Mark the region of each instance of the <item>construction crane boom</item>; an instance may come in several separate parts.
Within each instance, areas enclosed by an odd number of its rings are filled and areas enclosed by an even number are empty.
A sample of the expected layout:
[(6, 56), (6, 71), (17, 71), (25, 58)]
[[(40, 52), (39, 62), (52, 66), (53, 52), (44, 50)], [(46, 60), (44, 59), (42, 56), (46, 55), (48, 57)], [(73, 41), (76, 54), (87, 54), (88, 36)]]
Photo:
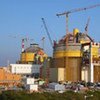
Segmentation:
[(87, 10), (92, 8), (99, 7), (100, 5), (100, 4), (95, 4), (97, 5), (94, 5), (87, 7), (75, 9), (73, 9), (69, 11), (62, 13), (56, 14), (58, 17), (64, 15), (66, 16), (66, 22), (67, 26), (66, 24), (66, 30), (68, 34), (68, 15), (71, 13), (82, 11)]
[(44, 49), (45, 51), (44, 47), (44, 43), (45, 37), (42, 37), (41, 41), (42, 40), (43, 51)]
[(95, 4), (97, 5), (94, 5), (87, 7), (75, 9), (73, 9), (69, 11), (63, 13), (57, 14), (56, 13), (57, 16), (66, 15), (67, 13), (67, 15), (71, 13), (82, 11), (93, 8), (100, 6), (100, 4)]
[(50, 34), (46, 25), (44, 18), (42, 18), (42, 21), (47, 34), (51, 45), (53, 49), (53, 45), (52, 40), (50, 36)]
[(90, 20), (90, 17), (89, 17), (86, 24), (85, 28), (85, 32), (87, 35), (88, 31), (88, 28)]

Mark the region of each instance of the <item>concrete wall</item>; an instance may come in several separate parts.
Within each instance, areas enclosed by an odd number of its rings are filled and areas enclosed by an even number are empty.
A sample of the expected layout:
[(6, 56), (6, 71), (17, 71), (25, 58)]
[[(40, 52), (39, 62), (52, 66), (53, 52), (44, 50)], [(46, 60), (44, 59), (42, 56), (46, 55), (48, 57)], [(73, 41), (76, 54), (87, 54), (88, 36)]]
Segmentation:
[(58, 80), (58, 68), (50, 68), (50, 72), (49, 81), (52, 82), (57, 82)]
[(49, 81), (54, 82), (63, 81), (64, 79), (64, 68), (50, 68), (50, 72)]
[(100, 82), (100, 64), (99, 66), (95, 65), (94, 66), (94, 82)]
[(65, 72), (66, 76), (65, 74), (66, 78), (66, 81), (69, 81), (76, 82), (81, 80), (81, 58), (75, 57), (66, 57), (66, 74)]
[(81, 80), (84, 81), (88, 82), (89, 80), (89, 67), (83, 67), (81, 71)]
[(64, 77), (65, 69), (63, 68), (58, 68), (58, 81), (64, 81)]

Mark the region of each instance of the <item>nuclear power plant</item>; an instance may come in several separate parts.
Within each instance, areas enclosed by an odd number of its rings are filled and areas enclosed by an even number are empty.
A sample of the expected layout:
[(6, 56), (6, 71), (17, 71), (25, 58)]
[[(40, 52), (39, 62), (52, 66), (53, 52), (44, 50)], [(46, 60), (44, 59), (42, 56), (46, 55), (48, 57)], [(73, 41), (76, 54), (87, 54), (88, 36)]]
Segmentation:
[[(38, 86), (41, 86), (41, 84), (44, 86), (48, 86), (51, 88), (55, 88), (54, 86), (59, 87), (59, 90), (57, 87), (56, 91), (63, 89), (61, 90), (65, 90), (65, 87), (63, 83), (75, 83), (76, 86), (76, 83), (80, 82), (80, 86), (83, 81), (87, 83), (89, 82), (94, 83), (99, 83), (100, 81), (100, 43), (95, 41), (88, 33), (89, 19), (88, 20), (85, 28), (85, 32), (81, 32), (78, 28), (73, 29), (72, 32), (69, 32), (68, 25), (68, 20), (69, 14), (74, 13), (72, 12), (77, 12), (100, 6), (100, 5), (96, 5), (92, 6), (84, 8), (76, 9), (66, 12), (58, 14), (56, 15), (59, 16), (65, 15), (66, 17), (66, 32), (64, 36), (62, 37), (57, 41), (52, 41), (48, 28), (44, 19), (43, 17), (42, 19), (44, 27), (45, 30), (49, 39), (49, 41), (53, 50), (53, 56), (51, 57), (48, 56), (44, 50), (44, 43), (42, 48), (36, 43), (31, 43), (28, 46), (26, 42), (29, 40), (27, 38), (23, 38), (22, 41), (20, 57), (18, 61), (14, 64), (8, 64), (10, 65), (4, 68), (0, 68), (0, 76), (1, 74), (0, 81), (0, 86), (4, 86), (6, 87), (19, 85), (24, 86), (25, 89), (27, 90), (38, 91)], [(44, 42), (45, 36), (44, 38), (43, 36), (43, 44)], [(50, 82), (56, 82), (57, 84), (54, 83), (53, 84)], [(62, 83), (60, 84), (57, 83)]]
[[(87, 82), (89, 81), (93, 82), (97, 82), (100, 81), (100, 74), (99, 76), (100, 68), (100, 43), (95, 43), (91, 37), (87, 34), (79, 32), (79, 30), (78, 29), (74, 29), (73, 33), (70, 33), (66, 35), (58, 41), (58, 43), (55, 42), (54, 44), (53, 57), (53, 66), (51, 66), (50, 70), (51, 74), (50, 75), (54, 74), (57, 70), (59, 72), (55, 75), (57, 75), (57, 79), (55, 77), (55, 80), (59, 79), (58, 81), (71, 81), (75, 82), (83, 80)], [(53, 80), (54, 77), (51, 76)]]
[[(55, 81), (55, 82), (62, 81), (67, 81), (76, 82), (80, 81), (91, 82), (100, 82), (100, 43), (95, 42), (93, 38), (88, 34), (88, 28), (90, 20), (90, 18), (88, 18), (85, 28), (85, 32), (80, 32), (77, 28), (72, 31), (74, 32), (69, 32), (68, 26), (68, 22), (69, 14), (86, 10), (100, 6), (100, 5), (96, 5), (92, 6), (83, 8), (73, 9), (69, 11), (57, 14), (58, 17), (63, 16), (67, 17), (66, 18), (66, 32), (65, 36), (64, 36), (58, 41), (54, 41), (53, 46), (51, 40), (50, 35), (46, 26), (45, 20), (42, 18), (48, 37), (53, 48), (53, 56), (51, 61), (46, 61), (48, 62), (43, 65), (44, 67), (40, 70), (43, 70), (42, 74), (41, 74), (43, 78), (47, 78), (50, 82)], [(49, 69), (48, 74), (45, 75), (46, 66), (47, 64), (47, 69)]]

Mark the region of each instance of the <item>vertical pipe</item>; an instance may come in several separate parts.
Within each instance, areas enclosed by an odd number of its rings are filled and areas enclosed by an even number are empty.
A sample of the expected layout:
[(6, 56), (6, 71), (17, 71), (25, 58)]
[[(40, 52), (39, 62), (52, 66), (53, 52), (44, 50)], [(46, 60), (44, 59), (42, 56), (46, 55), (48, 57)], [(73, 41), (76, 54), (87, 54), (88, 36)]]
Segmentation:
[(90, 81), (93, 82), (94, 82), (94, 68), (92, 58), (93, 60), (92, 55), (92, 42), (90, 45)]
[(94, 67), (92, 62), (91, 65), (91, 82), (94, 82)]

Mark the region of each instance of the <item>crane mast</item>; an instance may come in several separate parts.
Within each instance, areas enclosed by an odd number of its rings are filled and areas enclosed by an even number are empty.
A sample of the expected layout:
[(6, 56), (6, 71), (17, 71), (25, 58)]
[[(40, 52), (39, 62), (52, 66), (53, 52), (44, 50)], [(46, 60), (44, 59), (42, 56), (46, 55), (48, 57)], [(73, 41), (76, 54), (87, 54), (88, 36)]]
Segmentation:
[(58, 17), (61, 16), (65, 15), (66, 17), (66, 33), (68, 33), (68, 18), (70, 13), (79, 12), (79, 11), (83, 11), (97, 7), (99, 7), (100, 5), (100, 4), (95, 4), (97, 5), (94, 5), (87, 7), (75, 9), (73, 9), (69, 11), (62, 13), (56, 14)]
[(87, 35), (88, 31), (88, 28), (90, 20), (90, 17), (89, 17), (86, 24), (85, 28), (85, 32)]
[(42, 18), (42, 21), (47, 34), (51, 45), (53, 49), (53, 45), (52, 40), (50, 36), (50, 34), (46, 25), (44, 18)]

